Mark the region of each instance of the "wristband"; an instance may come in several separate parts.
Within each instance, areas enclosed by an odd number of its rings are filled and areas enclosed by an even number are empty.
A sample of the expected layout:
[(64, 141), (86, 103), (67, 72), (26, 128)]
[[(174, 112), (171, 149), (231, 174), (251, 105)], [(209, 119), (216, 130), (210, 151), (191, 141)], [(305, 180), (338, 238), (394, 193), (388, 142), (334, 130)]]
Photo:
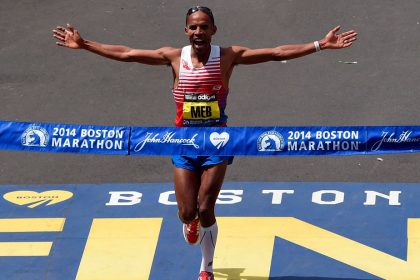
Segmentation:
[(316, 52), (322, 51), (321, 50), (320, 46), (319, 41), (314, 41), (314, 44)]

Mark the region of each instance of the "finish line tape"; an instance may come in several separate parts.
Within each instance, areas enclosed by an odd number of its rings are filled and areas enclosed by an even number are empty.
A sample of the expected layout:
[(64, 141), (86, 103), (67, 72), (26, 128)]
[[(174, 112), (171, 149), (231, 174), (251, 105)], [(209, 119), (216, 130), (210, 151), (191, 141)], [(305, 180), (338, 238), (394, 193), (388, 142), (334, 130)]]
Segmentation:
[(40, 152), (51, 152), (105, 154), (152, 156), (186, 155), (195, 156), (200, 155), (267, 156), (307, 156), (330, 155), (351, 155), (420, 152), (420, 126), (351, 126), (339, 127), (332, 126), (286, 127), (173, 127), (130, 127), (62, 124), (17, 122), (0, 121), (0, 150), (16, 150)]

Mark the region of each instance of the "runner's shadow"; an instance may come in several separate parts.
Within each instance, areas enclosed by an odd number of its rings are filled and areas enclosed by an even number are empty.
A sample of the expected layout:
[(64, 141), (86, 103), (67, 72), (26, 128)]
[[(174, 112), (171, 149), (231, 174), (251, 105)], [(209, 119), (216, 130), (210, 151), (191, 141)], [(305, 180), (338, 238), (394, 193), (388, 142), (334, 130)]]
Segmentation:
[[(214, 274), (218, 279), (235, 280), (267, 280), (267, 277), (255, 276), (247, 276), (241, 275), (245, 269), (243, 268), (228, 268), (224, 269), (214, 269)], [(342, 278), (320, 277), (307, 277), (285, 276), (281, 276), (277, 277), (269, 277), (268, 280), (364, 280), (365, 279), (348, 278)]]

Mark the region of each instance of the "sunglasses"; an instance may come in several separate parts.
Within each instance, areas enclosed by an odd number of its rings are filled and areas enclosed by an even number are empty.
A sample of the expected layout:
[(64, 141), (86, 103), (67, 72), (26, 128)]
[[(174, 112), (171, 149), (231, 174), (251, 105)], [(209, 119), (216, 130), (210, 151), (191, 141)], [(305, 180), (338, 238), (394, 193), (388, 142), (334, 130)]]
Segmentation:
[(194, 13), (200, 11), (206, 14), (210, 17), (213, 24), (214, 26), (214, 19), (213, 14), (210, 8), (202, 6), (194, 6), (196, 7), (191, 7), (187, 12), (187, 20), (189, 16)]

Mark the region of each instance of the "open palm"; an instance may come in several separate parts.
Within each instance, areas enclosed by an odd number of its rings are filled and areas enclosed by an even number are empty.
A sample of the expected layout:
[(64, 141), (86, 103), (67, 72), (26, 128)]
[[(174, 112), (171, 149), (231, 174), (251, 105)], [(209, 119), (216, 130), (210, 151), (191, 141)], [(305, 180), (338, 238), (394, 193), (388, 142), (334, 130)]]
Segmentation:
[(83, 45), (84, 41), (80, 35), (77, 30), (76, 30), (69, 24), (67, 24), (67, 28), (66, 28), (59, 26), (55, 29), (53, 31), (53, 37), (59, 40), (59, 41), (55, 43), (60, 46), (76, 49), (81, 48)]
[(353, 42), (357, 39), (357, 33), (353, 30), (352, 30), (338, 34), (335, 34), (339, 31), (340, 27), (340, 26), (335, 27), (335, 28), (328, 32), (324, 39), (325, 44), (324, 48), (329, 48), (334, 49), (343, 48), (351, 46)]

